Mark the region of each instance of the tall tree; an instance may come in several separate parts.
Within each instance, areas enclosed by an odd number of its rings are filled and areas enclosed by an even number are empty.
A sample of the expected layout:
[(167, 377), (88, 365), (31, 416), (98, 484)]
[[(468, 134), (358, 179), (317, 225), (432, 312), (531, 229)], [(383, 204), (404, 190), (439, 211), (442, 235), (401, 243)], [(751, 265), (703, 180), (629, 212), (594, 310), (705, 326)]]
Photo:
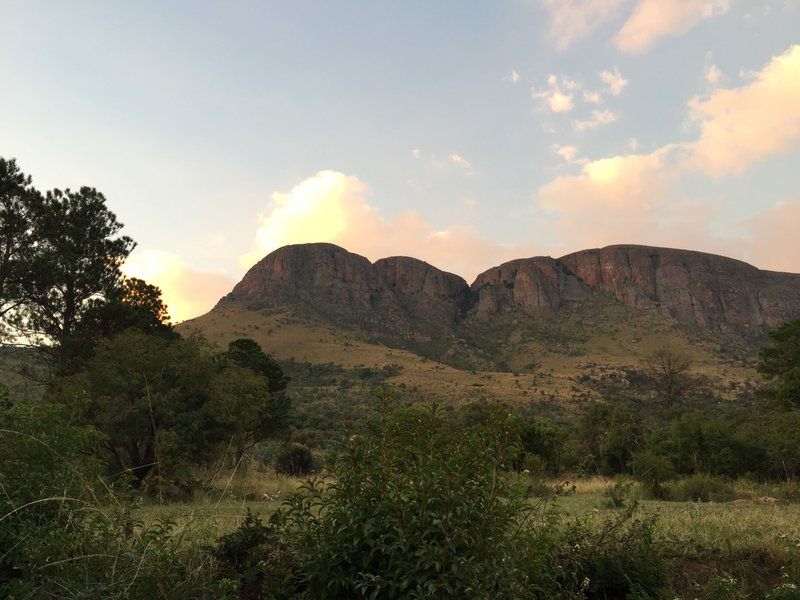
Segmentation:
[(4, 320), (19, 307), (23, 298), (22, 283), (28, 276), (32, 250), (37, 246), (33, 224), (42, 205), (42, 198), (32, 185), (32, 179), (20, 170), (14, 159), (8, 160), (0, 158), (0, 319)]
[(787, 408), (795, 408), (800, 407), (800, 317), (784, 324), (769, 334), (771, 344), (761, 350), (758, 369), (769, 381), (767, 393)]
[(33, 231), (37, 238), (37, 246), (29, 264), (29, 276), (23, 283), (24, 302), (19, 321), (25, 331), (50, 342), (54, 361), (59, 362), (63, 342), (74, 332), (81, 318), (91, 308), (93, 299), (113, 297), (121, 282), (120, 267), (135, 245), (129, 237), (118, 235), (122, 225), (107, 207), (105, 197), (94, 188), (84, 187), (77, 192), (56, 190), (47, 193), (39, 215), (33, 224)]

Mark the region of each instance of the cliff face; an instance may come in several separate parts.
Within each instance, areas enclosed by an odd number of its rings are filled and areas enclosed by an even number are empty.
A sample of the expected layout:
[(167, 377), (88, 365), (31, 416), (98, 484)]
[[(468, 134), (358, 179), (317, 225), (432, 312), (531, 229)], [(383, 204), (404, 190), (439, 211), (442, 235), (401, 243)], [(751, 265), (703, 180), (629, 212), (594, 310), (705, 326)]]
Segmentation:
[(566, 269), (563, 263), (548, 257), (538, 257), (527, 259), (518, 259), (493, 268), (479, 275), (471, 287), (478, 299), (471, 313), (484, 318), (503, 311), (515, 308), (527, 311), (543, 308), (559, 309), (565, 303), (586, 300), (592, 296), (594, 290)]
[(697, 252), (641, 246), (611, 246), (606, 248), (580, 251), (558, 259), (573, 273), (597, 291), (611, 295), (627, 305), (638, 308), (653, 309), (678, 320), (712, 328), (725, 325), (751, 329), (770, 328), (800, 314), (800, 275), (762, 271), (746, 263), (725, 257)]
[(598, 297), (611, 297), (632, 308), (654, 310), (670, 318), (708, 328), (731, 327), (756, 333), (800, 315), (800, 275), (763, 271), (740, 261), (704, 253), (642, 246), (614, 246), (571, 253), (559, 259), (539, 257), (511, 261), (482, 273), (470, 287), (462, 278), (440, 270), (420, 260), (406, 257), (383, 258), (375, 263), (332, 244), (305, 244), (284, 247), (263, 258), (221, 302), (237, 302), (254, 309), (301, 303), (329, 315), (395, 334), (411, 335), (427, 327), (452, 327), (461, 319), (490, 319), (493, 315), (510, 310), (529, 312), (544, 308), (556, 310), (570, 303), (589, 302)]
[(373, 264), (366, 258), (331, 244), (288, 245), (271, 253), (250, 269), (243, 279), (221, 302), (240, 302), (252, 310), (301, 303), (328, 314), (365, 325), (382, 327), (394, 333), (409, 333), (419, 324), (451, 326), (459, 314), (470, 288), (462, 278), (439, 270), (423, 261), (406, 257), (395, 257), (382, 259)]

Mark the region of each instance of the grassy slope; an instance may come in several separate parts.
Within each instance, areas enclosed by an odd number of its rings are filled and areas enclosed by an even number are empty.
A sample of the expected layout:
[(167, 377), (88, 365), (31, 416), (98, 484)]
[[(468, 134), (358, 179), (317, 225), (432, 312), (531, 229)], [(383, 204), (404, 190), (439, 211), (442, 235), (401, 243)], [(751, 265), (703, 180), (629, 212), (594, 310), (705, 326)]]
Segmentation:
[(735, 397), (756, 375), (747, 360), (749, 349), (735, 338), (698, 332), (645, 311), (634, 311), (610, 304), (579, 308), (560, 313), (558, 319), (547, 313), (532, 317), (511, 314), (488, 323), (471, 321), (459, 328), (452, 351), (442, 360), (463, 366), (466, 355), (479, 369), (459, 369), (406, 350), (366, 341), (361, 335), (306, 316), (298, 317), (290, 311), (250, 311), (238, 306), (227, 306), (181, 324), (178, 328), (183, 334), (200, 333), (220, 348), (238, 337), (251, 337), (278, 358), (319, 364), (334, 363), (346, 369), (369, 367), (380, 370), (389, 365), (399, 365), (399, 373), (390, 377), (387, 382), (449, 404), (456, 404), (484, 397), (514, 404), (553, 403), (568, 411), (599, 397), (596, 384), (603, 381), (624, 379), (626, 367), (639, 367), (644, 359), (659, 348), (670, 348), (693, 359), (695, 370), (709, 376), (717, 394), (723, 397)]

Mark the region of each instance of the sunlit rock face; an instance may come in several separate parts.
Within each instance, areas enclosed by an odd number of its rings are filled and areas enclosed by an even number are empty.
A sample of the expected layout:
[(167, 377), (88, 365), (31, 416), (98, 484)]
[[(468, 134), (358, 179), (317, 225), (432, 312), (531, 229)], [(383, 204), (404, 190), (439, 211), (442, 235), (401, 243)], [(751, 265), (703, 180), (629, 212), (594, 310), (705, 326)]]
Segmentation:
[(581, 251), (562, 257), (559, 261), (594, 290), (613, 296), (625, 304), (636, 308), (653, 309), (678, 320), (712, 328), (723, 326), (757, 329), (772, 327), (800, 314), (800, 275), (762, 271), (746, 263), (725, 257), (693, 251), (626, 245)]
[(469, 288), (462, 278), (442, 271), (420, 260), (406, 257), (395, 257), (382, 259), (373, 264), (366, 258), (332, 244), (317, 243), (287, 246), (274, 251), (256, 264), (221, 303), (236, 302), (255, 309), (301, 304), (328, 315), (370, 326), (385, 328), (392, 332), (410, 334), (421, 324), (451, 326), (458, 317), (465, 297), (469, 295)]
[(546, 256), (511, 261), (480, 274), (472, 285), (472, 290), (479, 297), (472, 313), (480, 317), (486, 317), (513, 308), (527, 311), (542, 308), (550, 308), (557, 309), (566, 303), (587, 300), (592, 296), (593, 290), (564, 267), (564, 263)]
[(543, 309), (557, 311), (570, 304), (611, 300), (636, 309), (652, 310), (678, 321), (712, 329), (729, 328), (758, 333), (800, 315), (800, 275), (763, 271), (740, 261), (701, 252), (629, 245), (579, 251), (560, 258), (538, 257), (514, 260), (485, 271), (469, 286), (462, 278), (410, 257), (390, 257), (374, 262), (332, 244), (318, 243), (287, 246), (276, 250), (258, 262), (220, 303), (236, 302), (254, 310), (273, 307), (300, 306), (350, 324), (410, 337), (424, 337), (425, 330), (451, 328), (464, 319), (490, 319), (495, 315), (510, 311), (534, 312)]

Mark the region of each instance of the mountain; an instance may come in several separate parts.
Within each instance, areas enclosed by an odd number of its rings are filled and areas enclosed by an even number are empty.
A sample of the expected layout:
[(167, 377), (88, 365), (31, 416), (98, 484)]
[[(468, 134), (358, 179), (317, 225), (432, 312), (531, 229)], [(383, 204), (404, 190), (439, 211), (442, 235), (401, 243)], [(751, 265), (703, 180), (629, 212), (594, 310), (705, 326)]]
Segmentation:
[(383, 374), (391, 383), (454, 401), (489, 395), (509, 401), (544, 397), (556, 404), (596, 397), (598, 387), (612, 381), (624, 382), (656, 350), (668, 347), (692, 359), (699, 371), (715, 379), (720, 390), (751, 389), (756, 378), (752, 362), (766, 331), (800, 314), (800, 275), (765, 271), (731, 258), (684, 250), (628, 245), (578, 251), (559, 258), (537, 257), (514, 260), (484, 271), (471, 283), (415, 258), (391, 257), (372, 262), (334, 244), (286, 245), (258, 262), (210, 313), (179, 325), (183, 333), (201, 333), (220, 346), (238, 337), (251, 337), (278, 357), (357, 373), (366, 368)]
[(756, 335), (800, 314), (800, 275), (765, 271), (733, 259), (699, 252), (643, 246), (622, 245), (576, 252), (557, 259), (540, 257), (513, 260), (481, 273), (470, 287), (462, 278), (410, 257), (391, 257), (374, 262), (332, 244), (305, 244), (282, 247), (258, 262), (220, 304), (240, 303), (251, 310), (297, 305), (356, 326), (412, 337), (432, 327), (452, 328), (465, 319), (485, 319), (510, 310), (532, 313), (542, 309), (558, 310), (566, 305), (595, 302), (599, 298), (613, 299), (630, 308), (653, 311), (680, 322), (710, 329), (732, 329)]

